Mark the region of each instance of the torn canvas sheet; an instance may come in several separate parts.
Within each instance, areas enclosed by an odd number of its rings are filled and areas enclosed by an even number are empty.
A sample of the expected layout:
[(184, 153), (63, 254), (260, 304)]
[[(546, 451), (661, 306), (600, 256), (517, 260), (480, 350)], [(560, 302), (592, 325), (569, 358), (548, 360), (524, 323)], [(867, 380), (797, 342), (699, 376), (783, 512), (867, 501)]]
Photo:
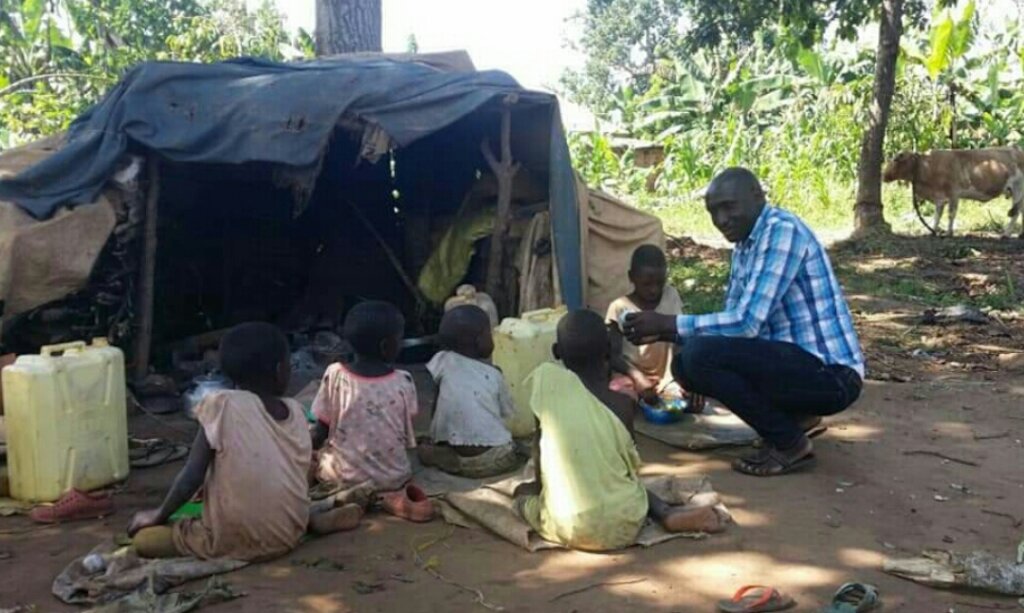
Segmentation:
[[(540, 538), (524, 520), (514, 511), (512, 494), (517, 486), (529, 480), (526, 475), (533, 475), (533, 467), (528, 465), (520, 474), (470, 491), (447, 493), (439, 503), (445, 520), (451, 524), (469, 528), (481, 526), (512, 543), (531, 552), (547, 549), (556, 549), (565, 547)], [(663, 475), (642, 478), (646, 487), (670, 504), (701, 506), (713, 505), (718, 513), (727, 521), (731, 521), (731, 516), (707, 477), (690, 477)], [(701, 533), (669, 533), (654, 522), (648, 520), (634, 544), (647, 547), (678, 538), (701, 539), (708, 535)]]
[(157, 594), (150, 582), (143, 588), (124, 597), (104, 605), (88, 609), (86, 613), (186, 613), (208, 605), (229, 601), (245, 595), (244, 593), (236, 591), (228, 584), (218, 577), (212, 577), (200, 592), (180, 592)]
[[(211, 560), (201, 560), (191, 557), (149, 560), (140, 558), (130, 547), (117, 548), (114, 544), (102, 544), (93, 549), (90, 553), (71, 562), (55, 579), (52, 586), (52, 593), (64, 603), (98, 605), (112, 602), (140, 590), (150, 589), (157, 594), (163, 594), (172, 588), (187, 582), (233, 571), (248, 566), (247, 562), (227, 559)], [(94, 554), (102, 560), (102, 570), (92, 573), (87, 570), (82, 561)]]
[(888, 560), (883, 564), (883, 570), (890, 574), (919, 583), (933, 587), (945, 589), (975, 589), (1003, 595), (1016, 596), (1024, 596), (1024, 565), (1017, 564), (1015, 560), (998, 556), (984, 551), (973, 551), (966, 554), (960, 554), (944, 550), (925, 550), (920, 557)]
[(652, 424), (641, 418), (637, 419), (635, 423), (636, 432), (674, 447), (691, 451), (711, 449), (728, 446), (743, 446), (752, 444), (759, 438), (756, 432), (738, 417), (726, 409), (718, 406), (709, 405), (702, 414), (684, 414), (679, 422), (666, 425)]

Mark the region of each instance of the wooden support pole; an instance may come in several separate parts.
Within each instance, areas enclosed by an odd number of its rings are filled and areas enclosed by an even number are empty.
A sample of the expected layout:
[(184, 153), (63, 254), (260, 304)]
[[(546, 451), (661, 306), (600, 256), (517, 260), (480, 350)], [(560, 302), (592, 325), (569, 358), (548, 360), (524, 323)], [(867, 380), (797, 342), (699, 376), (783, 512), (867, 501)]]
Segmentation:
[(504, 263), (505, 239), (508, 232), (514, 178), (520, 168), (520, 164), (513, 163), (511, 151), (511, 106), (517, 102), (515, 94), (505, 98), (501, 113), (500, 152), (501, 156), (500, 160), (496, 158), (490, 146), (489, 140), (485, 138), (481, 145), (481, 151), (497, 181), (497, 208), (489, 255), (486, 279), (486, 291), (495, 301), (503, 315), (507, 314), (510, 303), (506, 298), (502, 280), (502, 272)]
[(160, 194), (160, 182), (159, 159), (155, 154), (151, 154), (146, 162), (148, 181), (145, 212), (142, 253), (138, 293), (137, 327), (134, 348), (134, 380), (139, 381), (148, 374), (152, 340), (156, 253), (157, 242), (158, 205)]
[(421, 309), (425, 308), (426, 298), (412, 279), (403, 267), (401, 260), (368, 218), (352, 201), (347, 202), (359, 220), (371, 235), (375, 239), (405, 285), (416, 301), (419, 308)]

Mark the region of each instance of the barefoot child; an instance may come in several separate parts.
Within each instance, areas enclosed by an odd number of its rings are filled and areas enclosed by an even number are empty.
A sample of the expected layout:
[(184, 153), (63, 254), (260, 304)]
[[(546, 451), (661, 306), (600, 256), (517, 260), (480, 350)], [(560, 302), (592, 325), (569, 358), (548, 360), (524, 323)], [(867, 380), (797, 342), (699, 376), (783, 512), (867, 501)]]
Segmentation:
[(668, 342), (656, 342), (640, 346), (634, 345), (623, 337), (620, 327), (625, 314), (642, 311), (655, 311), (662, 314), (677, 315), (682, 314), (682, 301), (676, 289), (667, 285), (667, 265), (664, 253), (655, 245), (643, 245), (635, 250), (632, 256), (628, 276), (634, 287), (633, 292), (612, 302), (607, 311), (606, 320), (612, 340), (611, 369), (619, 375), (613, 380), (612, 389), (627, 392), (631, 390), (647, 403), (652, 404), (657, 402), (659, 394), (665, 392), (681, 395), (681, 391), (673, 381), (671, 370), (673, 344)]
[[(186, 464), (159, 508), (136, 513), (128, 529), (140, 557), (194, 556), (203, 559), (223, 557), (245, 560), (262, 560), (284, 554), (295, 547), (306, 530), (309, 514), (307, 475), (311, 453), (308, 429), (302, 407), (295, 400), (283, 398), (290, 374), (288, 345), (282, 331), (268, 323), (246, 323), (233, 328), (221, 339), (220, 356), (222, 371), (235, 382), (237, 389), (217, 392), (206, 397), (195, 412), (201, 428), (196, 436)], [(359, 523), (359, 508), (336, 509), (319, 518), (316, 525), (327, 531)], [(167, 526), (170, 516), (203, 487), (203, 510), (201, 518), (185, 519)]]
[(416, 390), (411, 375), (392, 366), (399, 353), (405, 323), (402, 314), (393, 304), (379, 301), (369, 301), (355, 305), (347, 315), (344, 324), (344, 335), (353, 348), (356, 358), (349, 364), (334, 364), (327, 369), (313, 404), (313, 412), (317, 420), (312, 432), (313, 446), (320, 451), (316, 475), (317, 480), (344, 490), (367, 488), (381, 494), (383, 506), (390, 512), (415, 521), (426, 521), (432, 517), (432, 506), (419, 489), (408, 485), (413, 472), (405, 449), (416, 447), (412, 420), (418, 410)]
[(427, 367), (439, 387), (430, 432), (434, 445), (420, 445), (418, 454), (425, 465), (436, 466), (447, 472), (471, 478), (484, 478), (509, 472), (519, 464), (512, 437), (503, 420), (515, 414), (510, 391), (500, 370), (488, 362), (494, 349), (490, 318), (485, 311), (474, 305), (463, 305), (446, 312), (440, 324), (439, 337), (444, 350), (435, 355)]
[(537, 479), (536, 484), (527, 484), (517, 491), (516, 506), (524, 518), (543, 538), (577, 549), (599, 551), (618, 549), (632, 545), (649, 515), (669, 531), (719, 531), (721, 527), (717, 514), (712, 507), (684, 508), (669, 505), (645, 489), (639, 477), (640, 459), (628, 428), (635, 406), (629, 398), (608, 389), (609, 362), (609, 341), (604, 323), (598, 314), (580, 310), (566, 315), (558, 325), (555, 354), (566, 365), (544, 364), (530, 375), (531, 407), (539, 422), (535, 452)]

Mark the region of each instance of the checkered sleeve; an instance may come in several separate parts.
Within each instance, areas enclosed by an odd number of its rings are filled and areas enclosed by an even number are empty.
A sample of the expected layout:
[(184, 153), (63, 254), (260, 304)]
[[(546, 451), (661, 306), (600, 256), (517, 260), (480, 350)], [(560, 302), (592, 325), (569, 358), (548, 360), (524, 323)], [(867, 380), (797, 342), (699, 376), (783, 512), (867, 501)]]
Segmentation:
[[(735, 279), (731, 278), (726, 310), (716, 313), (704, 315), (682, 315), (677, 318), (677, 331), (680, 338), (702, 335), (712, 335), (753, 338), (757, 337), (764, 323), (786, 293), (797, 275), (809, 245), (809, 240), (806, 234), (799, 232), (794, 223), (778, 222), (768, 227), (753, 248), (752, 261), (745, 287), (740, 287)], [(732, 275), (737, 274), (735, 259)]]

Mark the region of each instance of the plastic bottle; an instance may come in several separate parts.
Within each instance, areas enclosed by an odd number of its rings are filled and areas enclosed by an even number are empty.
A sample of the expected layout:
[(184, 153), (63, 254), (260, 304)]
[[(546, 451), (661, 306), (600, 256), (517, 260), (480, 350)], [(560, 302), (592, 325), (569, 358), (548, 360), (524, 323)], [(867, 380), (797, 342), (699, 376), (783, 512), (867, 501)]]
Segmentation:
[(457, 288), (454, 296), (450, 298), (445, 302), (444, 309), (446, 312), (458, 306), (469, 304), (474, 305), (479, 307), (487, 313), (491, 323), (492, 328), (498, 327), (499, 319), (496, 306), (492, 298), (486, 293), (482, 292), (478, 292), (474, 286), (469, 284), (464, 284)]

